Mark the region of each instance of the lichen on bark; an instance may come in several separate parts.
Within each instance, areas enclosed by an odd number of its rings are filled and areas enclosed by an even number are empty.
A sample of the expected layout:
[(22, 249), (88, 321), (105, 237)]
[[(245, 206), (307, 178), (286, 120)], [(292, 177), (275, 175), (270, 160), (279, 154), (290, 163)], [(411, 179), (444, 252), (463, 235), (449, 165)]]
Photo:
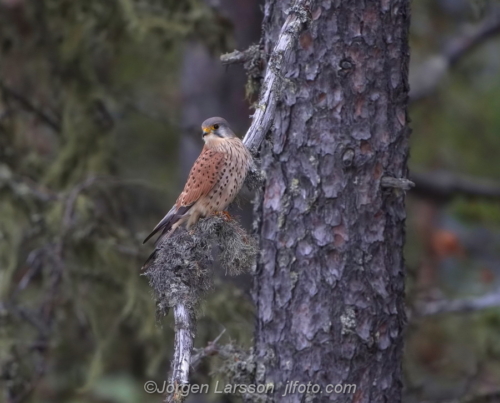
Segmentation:
[(194, 311), (199, 305), (201, 296), (211, 288), (212, 282), (214, 258), (214, 246), (217, 251), (217, 261), (225, 272), (231, 275), (235, 275), (250, 271), (254, 263), (257, 252), (256, 240), (246, 232), (236, 220), (216, 215), (201, 220), (189, 231), (182, 228), (177, 229), (171, 235), (160, 240), (154, 251), (143, 268), (144, 274), (148, 279), (155, 296), (159, 315), (166, 315), (169, 309), (181, 303), (189, 309)]

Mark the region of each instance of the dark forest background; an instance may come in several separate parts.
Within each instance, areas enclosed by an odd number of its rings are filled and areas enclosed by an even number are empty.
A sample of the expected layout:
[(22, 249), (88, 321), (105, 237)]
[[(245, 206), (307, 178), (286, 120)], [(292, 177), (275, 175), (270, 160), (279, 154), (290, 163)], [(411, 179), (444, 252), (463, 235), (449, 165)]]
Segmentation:
[[(142, 245), (143, 238), (173, 204), (202, 145), (200, 123), (210, 116), (224, 116), (241, 136), (250, 124), (253, 86), (241, 66), (221, 66), (220, 54), (259, 43), (262, 17), (260, 0), (86, 0), (0, 0), (0, 366), (1, 402), (131, 403), (160, 401), (160, 396), (143, 392), (145, 380), (164, 381), (174, 340), (170, 317), (157, 320), (151, 289), (138, 271), (153, 245)], [(417, 186), (409, 192), (406, 257), (408, 274), (407, 297), (409, 318), (404, 364), (406, 401), (500, 401), (500, 141), (500, 15), (498, 2), (459, 0), (414, 0), (412, 7), (411, 50), (411, 175)], [(200, 308), (196, 346), (204, 347), (224, 331), (220, 342), (251, 348), (254, 322), (250, 293), (251, 275), (230, 277), (220, 270), (215, 273), (215, 285)], [(219, 357), (206, 358), (192, 374), (194, 382), (213, 383), (218, 379)], [(251, 228), (251, 191), (245, 190), (231, 212)], [(238, 401), (235, 396), (193, 396), (191, 401)]]

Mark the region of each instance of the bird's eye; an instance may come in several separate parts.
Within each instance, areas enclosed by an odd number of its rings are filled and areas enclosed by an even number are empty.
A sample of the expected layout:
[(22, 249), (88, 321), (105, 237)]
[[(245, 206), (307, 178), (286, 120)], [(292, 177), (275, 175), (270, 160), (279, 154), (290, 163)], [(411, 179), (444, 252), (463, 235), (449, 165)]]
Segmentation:
[(218, 126), (220, 125), (216, 124), (214, 126), (213, 124), (213, 129), (216, 130), (220, 127)]

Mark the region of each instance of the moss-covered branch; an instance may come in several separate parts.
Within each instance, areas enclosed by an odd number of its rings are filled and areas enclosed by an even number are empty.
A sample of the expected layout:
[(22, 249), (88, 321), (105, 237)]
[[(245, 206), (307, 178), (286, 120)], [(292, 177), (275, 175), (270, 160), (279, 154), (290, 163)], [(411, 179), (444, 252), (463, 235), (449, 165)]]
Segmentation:
[[(218, 216), (212, 216), (198, 222), (190, 232), (179, 228), (170, 236), (163, 239), (143, 267), (144, 273), (153, 289), (156, 298), (158, 315), (164, 315), (173, 307), (175, 324), (175, 338), (174, 355), (169, 383), (180, 387), (189, 383), (189, 372), (193, 342), (196, 332), (196, 311), (201, 297), (212, 285), (213, 246), (217, 245), (219, 250), (218, 259), (221, 266), (230, 274), (237, 274), (250, 270), (257, 252), (256, 243), (236, 221)], [(166, 402), (181, 402), (186, 398), (185, 394), (175, 392), (166, 396)]]

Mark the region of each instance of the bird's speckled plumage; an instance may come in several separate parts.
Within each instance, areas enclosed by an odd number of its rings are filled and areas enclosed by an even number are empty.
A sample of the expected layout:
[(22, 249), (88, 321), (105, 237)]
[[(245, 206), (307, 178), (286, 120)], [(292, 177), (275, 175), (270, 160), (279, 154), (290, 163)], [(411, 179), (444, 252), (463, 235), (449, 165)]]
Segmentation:
[(235, 198), (242, 186), (252, 162), (251, 155), (240, 139), (235, 136), (224, 119), (216, 117), (208, 119), (202, 124), (203, 136), (205, 145), (200, 155), (195, 162), (191, 170), (185, 187), (172, 208), (145, 240), (145, 242), (161, 229), (163, 234), (168, 234), (186, 221), (188, 228), (195, 224), (200, 218), (224, 210)]

